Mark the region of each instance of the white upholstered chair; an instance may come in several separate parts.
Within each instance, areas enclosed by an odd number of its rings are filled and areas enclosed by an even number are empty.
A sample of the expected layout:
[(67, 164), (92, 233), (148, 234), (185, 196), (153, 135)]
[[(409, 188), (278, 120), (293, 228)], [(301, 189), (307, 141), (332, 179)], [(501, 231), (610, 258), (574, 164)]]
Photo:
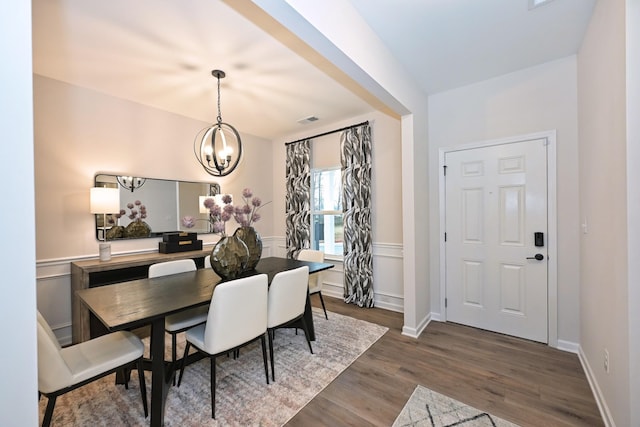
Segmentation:
[[(324, 312), (325, 318), (328, 320), (327, 312), (321, 291), (322, 289), (322, 280), (323, 272), (317, 272), (309, 275), (309, 295), (317, 294), (319, 295), (321, 304)], [(324, 253), (323, 251), (307, 249), (302, 249), (298, 255), (298, 260), (323, 263), (324, 261)]]
[(273, 341), (275, 329), (284, 328), (293, 328), (302, 327), (311, 353), (313, 354), (308, 328), (304, 316), (305, 307), (308, 294), (309, 267), (303, 266), (296, 269), (277, 273), (274, 277), (269, 288), (268, 299), (268, 321), (267, 325), (268, 329), (270, 361), (271, 361), (272, 380), (275, 382)]
[[(175, 368), (175, 362), (177, 358), (177, 334), (183, 332), (192, 327), (205, 322), (207, 318), (208, 306), (203, 306), (184, 311), (165, 317), (165, 331), (171, 335), (172, 339), (172, 362)], [(150, 265), (148, 275), (149, 278), (153, 278), (191, 271), (195, 271), (197, 268), (194, 259), (183, 259), (163, 262)], [(175, 386), (175, 377), (172, 382)]]
[(38, 386), (39, 394), (47, 397), (48, 401), (42, 425), (44, 427), (50, 425), (57, 397), (61, 395), (105, 376), (125, 367), (137, 365), (145, 418), (148, 416), (148, 411), (145, 382), (142, 361), (144, 346), (140, 339), (132, 333), (124, 331), (115, 332), (71, 346), (62, 348), (50, 327), (41, 314), (37, 311), (38, 373)]
[(267, 328), (267, 305), (268, 277), (265, 273), (221, 283), (214, 288), (206, 323), (190, 329), (186, 332), (187, 342), (177, 385), (180, 386), (183, 376), (188, 353), (191, 346), (204, 353), (210, 358), (211, 368), (211, 398), (212, 418), (215, 418), (216, 358), (220, 355), (235, 351), (244, 346), (259, 339), (261, 340), (264, 367), (267, 384), (269, 383), (265, 336)]

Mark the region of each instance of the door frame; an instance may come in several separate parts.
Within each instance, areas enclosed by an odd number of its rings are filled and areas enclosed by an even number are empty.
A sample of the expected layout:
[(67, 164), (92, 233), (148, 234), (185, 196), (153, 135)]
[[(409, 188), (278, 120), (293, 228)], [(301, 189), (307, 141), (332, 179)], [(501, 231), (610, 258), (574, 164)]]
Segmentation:
[(542, 139), (547, 139), (547, 251), (548, 255), (547, 270), (548, 287), (547, 292), (547, 312), (548, 346), (558, 348), (558, 316), (557, 309), (558, 305), (557, 272), (557, 217), (556, 194), (557, 179), (556, 160), (556, 130), (550, 130), (541, 132), (462, 144), (452, 147), (440, 147), (439, 152), (439, 209), (440, 213), (439, 232), (439, 258), (440, 262), (439, 269), (441, 320), (446, 321), (445, 297), (446, 293), (446, 251), (444, 239), (445, 227), (445, 179), (443, 171), (445, 164), (445, 155), (451, 152)]

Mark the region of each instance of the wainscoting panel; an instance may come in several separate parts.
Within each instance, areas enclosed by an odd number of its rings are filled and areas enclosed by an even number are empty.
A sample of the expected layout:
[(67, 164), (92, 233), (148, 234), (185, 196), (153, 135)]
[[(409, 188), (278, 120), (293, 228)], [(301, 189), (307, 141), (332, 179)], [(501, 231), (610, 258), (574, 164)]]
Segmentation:
[[(36, 266), (37, 290), (37, 307), (48, 322), (62, 345), (72, 344), (71, 327), (71, 290), (70, 263), (92, 257), (78, 257), (76, 258), (60, 259), (39, 261)], [(374, 276), (374, 302), (377, 307), (399, 312), (403, 312), (403, 303), (402, 244), (374, 243), (373, 248)], [(342, 299), (343, 295), (343, 272), (341, 260), (334, 260), (328, 259), (327, 262), (333, 263), (335, 267), (325, 272), (323, 279), (323, 294)], [(263, 237), (263, 257), (273, 256), (286, 257), (285, 239), (281, 237)], [(126, 254), (149, 252), (150, 251), (132, 251)]]

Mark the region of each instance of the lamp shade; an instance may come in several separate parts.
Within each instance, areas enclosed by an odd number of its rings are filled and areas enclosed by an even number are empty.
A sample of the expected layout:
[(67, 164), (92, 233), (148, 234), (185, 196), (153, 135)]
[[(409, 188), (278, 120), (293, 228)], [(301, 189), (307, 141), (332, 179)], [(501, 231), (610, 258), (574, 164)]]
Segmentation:
[(90, 189), (90, 212), (94, 214), (99, 214), (116, 213), (120, 211), (120, 194), (118, 188), (95, 187)]

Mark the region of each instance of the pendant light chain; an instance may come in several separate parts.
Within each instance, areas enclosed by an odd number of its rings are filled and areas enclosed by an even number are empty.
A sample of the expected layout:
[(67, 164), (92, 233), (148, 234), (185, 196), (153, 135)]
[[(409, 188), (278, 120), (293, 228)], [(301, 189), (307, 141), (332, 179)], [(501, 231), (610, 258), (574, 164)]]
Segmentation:
[(220, 77), (218, 74), (217, 79), (217, 90), (218, 100), (217, 104), (218, 110), (217, 123), (220, 124), (222, 123), (221, 112), (221, 102), (220, 97), (221, 99), (220, 90)]

